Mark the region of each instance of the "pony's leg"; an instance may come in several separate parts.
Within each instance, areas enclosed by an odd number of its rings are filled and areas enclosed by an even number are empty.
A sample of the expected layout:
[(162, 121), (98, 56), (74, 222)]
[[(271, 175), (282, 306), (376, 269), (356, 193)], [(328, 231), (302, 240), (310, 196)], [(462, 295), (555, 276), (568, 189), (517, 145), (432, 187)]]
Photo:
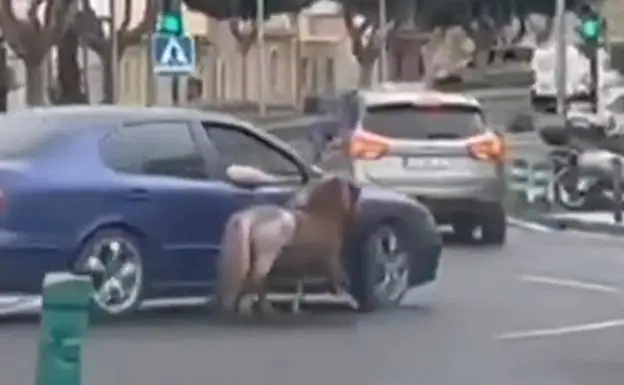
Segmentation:
[(257, 254), (254, 266), (248, 278), (246, 286), (247, 292), (254, 295), (256, 299), (256, 304), (261, 308), (263, 313), (271, 306), (266, 297), (266, 283), (267, 277), (273, 265), (275, 258), (274, 253), (270, 253), (268, 254)]
[(356, 310), (359, 308), (359, 304), (348, 291), (346, 287), (348, 284), (348, 278), (344, 270), (340, 254), (337, 253), (330, 258), (327, 263), (327, 275), (332, 293), (337, 296), (342, 296), (346, 298), (350, 307)]
[(257, 300), (255, 295), (247, 294), (242, 294), (238, 301), (237, 309), (238, 313), (246, 316), (247, 317), (252, 317), (254, 314), (254, 306)]
[(303, 279), (298, 279), (296, 285), (296, 289), (291, 308), (291, 310), (293, 314), (299, 314), (301, 311), (301, 303), (304, 294)]
[(266, 287), (267, 286), (263, 287), (258, 296), (258, 303), (257, 301), (258, 309), (259, 313), (263, 316), (267, 316), (276, 313), (276, 311), (267, 297), (267, 291)]

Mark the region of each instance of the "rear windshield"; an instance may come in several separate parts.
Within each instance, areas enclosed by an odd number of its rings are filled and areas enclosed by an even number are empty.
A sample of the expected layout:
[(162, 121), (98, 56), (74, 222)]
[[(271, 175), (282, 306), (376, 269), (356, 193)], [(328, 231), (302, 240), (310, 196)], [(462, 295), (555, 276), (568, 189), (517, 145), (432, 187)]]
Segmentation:
[(49, 123), (44, 124), (44, 120), (38, 117), (26, 117), (21, 114), (19, 116), (7, 115), (0, 116), (0, 159), (25, 159), (33, 157), (46, 147), (50, 143), (68, 131), (66, 129), (55, 127), (56, 125)]
[(394, 104), (381, 106), (369, 106), (362, 126), (368, 131), (384, 136), (398, 138), (439, 139), (457, 139), (472, 136), (483, 131), (484, 127), (484, 121), (482, 113), (478, 108), (463, 105), (423, 106), (415, 106), (411, 104)]

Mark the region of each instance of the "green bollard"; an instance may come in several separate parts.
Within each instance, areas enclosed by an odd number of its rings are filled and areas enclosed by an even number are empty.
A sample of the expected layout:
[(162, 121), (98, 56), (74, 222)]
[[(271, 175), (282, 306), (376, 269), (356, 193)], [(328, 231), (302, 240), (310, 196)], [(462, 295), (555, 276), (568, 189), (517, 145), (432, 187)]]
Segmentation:
[(43, 288), (40, 343), (36, 379), (36, 385), (80, 385), (82, 381), (82, 356), (81, 352), (84, 338), (88, 327), (90, 302), (93, 291), (93, 285), (89, 277), (81, 276), (60, 272), (47, 274), (44, 279)]

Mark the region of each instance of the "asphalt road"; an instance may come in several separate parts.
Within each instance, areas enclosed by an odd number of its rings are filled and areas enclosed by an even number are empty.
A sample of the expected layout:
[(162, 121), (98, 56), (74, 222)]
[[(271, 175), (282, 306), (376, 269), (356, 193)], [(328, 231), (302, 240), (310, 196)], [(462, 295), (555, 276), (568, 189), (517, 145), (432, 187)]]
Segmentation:
[[(90, 330), (84, 353), (85, 385), (191, 385), (208, 383), (218, 385), (421, 385), (561, 385), (565, 384), (620, 385), (624, 380), (624, 309), (622, 305), (624, 288), (624, 239), (574, 233), (555, 233), (524, 229), (512, 229), (506, 247), (499, 249), (448, 244), (444, 252), (440, 278), (433, 294), (417, 290), (410, 294), (401, 309), (372, 315), (358, 315), (348, 312), (313, 312), (297, 318), (284, 316), (261, 323), (226, 325), (198, 309), (145, 313), (141, 318), (107, 325), (97, 325)], [(0, 385), (33, 384), (38, 332), (36, 322), (9, 319), (0, 323)], [(498, 100), (485, 105), (494, 124), (504, 124), (513, 113), (523, 108), (521, 103)]]
[[(620, 289), (624, 291), (624, 240), (571, 233), (549, 233), (514, 228), (506, 247), (499, 249), (449, 245), (444, 252), (441, 278), (434, 294), (412, 293), (402, 308), (394, 311), (364, 316), (347, 312), (307, 314), (298, 318), (283, 316), (258, 324), (223, 325), (198, 309), (177, 313), (150, 313), (139, 319), (95, 327), (90, 331), (85, 350), (85, 383), (89, 385), (191, 385), (208, 383), (218, 385), (316, 385), (321, 384), (360, 385), (495, 385), (621, 384), (624, 377), (624, 319)], [(0, 323), (0, 375), (2, 385), (33, 384), (37, 339), (37, 326), (35, 322), (8, 321)]]

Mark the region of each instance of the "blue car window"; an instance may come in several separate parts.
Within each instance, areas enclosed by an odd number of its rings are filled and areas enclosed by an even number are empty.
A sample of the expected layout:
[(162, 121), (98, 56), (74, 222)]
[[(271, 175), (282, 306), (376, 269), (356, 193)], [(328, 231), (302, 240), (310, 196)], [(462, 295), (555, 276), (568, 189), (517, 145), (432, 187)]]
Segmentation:
[(209, 177), (206, 164), (194, 141), (186, 124), (181, 122), (155, 122), (126, 126), (109, 136), (105, 141), (102, 147), (102, 156), (106, 164), (114, 170), (124, 173), (169, 176), (197, 179), (205, 179)]
[(281, 176), (300, 176), (300, 171), (296, 164), (286, 157), (260, 140), (237, 129), (218, 126), (212, 126), (205, 124), (208, 135), (219, 153), (220, 160), (227, 166), (233, 164), (253, 166), (260, 169), (268, 173)]

